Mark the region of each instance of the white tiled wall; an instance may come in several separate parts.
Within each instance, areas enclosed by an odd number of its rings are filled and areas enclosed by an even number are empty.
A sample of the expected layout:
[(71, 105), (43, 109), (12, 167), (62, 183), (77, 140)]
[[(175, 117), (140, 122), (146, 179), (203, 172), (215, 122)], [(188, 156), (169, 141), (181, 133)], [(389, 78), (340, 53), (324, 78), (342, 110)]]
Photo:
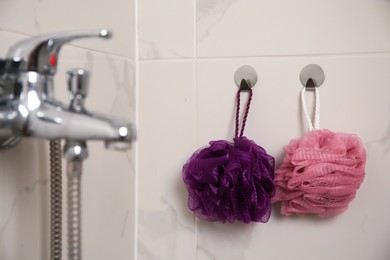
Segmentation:
[(139, 58), (143, 60), (148, 59), (167, 59), (190, 58), (194, 58), (195, 52), (194, 40), (195, 40), (194, 0), (168, 0), (162, 1), (146, 0), (138, 1), (138, 24), (139, 30), (138, 34), (139, 52)]
[[(139, 125), (140, 129), (138, 185), (138, 259), (194, 260), (317, 259), (323, 260), (368, 259), (386, 260), (390, 258), (390, 226), (387, 220), (390, 216), (389, 197), (385, 195), (390, 178), (388, 171), (390, 158), (390, 0), (343, 0), (339, 1), (307, 0), (292, 1), (284, 0), (171, 0), (151, 11), (151, 1), (139, 1), (139, 74)], [(273, 206), (273, 214), (268, 224), (219, 224), (196, 220), (186, 206), (187, 194), (181, 179), (181, 168), (188, 157), (197, 149), (216, 139), (231, 139), (233, 135), (234, 101), (237, 89), (233, 80), (234, 71), (242, 65), (252, 65), (260, 77), (254, 89), (254, 97), (248, 120), (246, 134), (274, 155), (279, 166), (283, 155), (283, 147), (290, 139), (300, 137), (307, 129), (302, 119), (299, 97), (301, 86), (299, 75), (302, 68), (309, 63), (319, 64), (325, 70), (326, 80), (321, 88), (321, 127), (337, 131), (356, 133), (364, 140), (368, 155), (366, 178), (349, 210), (340, 216), (330, 219), (283, 217), (278, 213), (278, 205)], [(145, 44), (146, 34), (152, 44)], [(172, 19), (174, 24), (163, 30)], [(178, 5), (186, 5), (178, 10)]]
[(195, 149), (196, 127), (195, 121), (196, 107), (195, 63), (191, 61), (168, 61), (166, 62), (148, 62), (140, 64), (139, 83), (141, 87), (139, 94), (139, 110), (143, 114), (139, 118), (139, 144), (138, 219), (138, 259), (142, 260), (155, 259), (192, 259), (195, 254), (194, 219), (191, 213), (186, 208), (186, 192), (179, 177), (181, 176), (181, 168), (177, 166), (185, 162), (189, 147)]
[(294, 1), (284, 0), (225, 0), (219, 1), (197, 0), (197, 49), (198, 57), (243, 57), (263, 55), (296, 55), (319, 54), (334, 54), (389, 51), (390, 31), (388, 31), (390, 6), (388, 0), (298, 0)]
[[(389, 198), (378, 191), (390, 178), (386, 171), (389, 166), (389, 155), (381, 139), (385, 136), (389, 123), (389, 100), (390, 94), (388, 83), (390, 77), (386, 69), (390, 68), (390, 54), (384, 55), (363, 55), (324, 57), (265, 58), (232, 60), (198, 61), (197, 80), (198, 102), (197, 115), (197, 145), (202, 146), (210, 140), (219, 138), (228, 139), (233, 136), (233, 108), (235, 89), (231, 79), (225, 75), (232, 75), (236, 68), (243, 64), (251, 64), (259, 73), (259, 83), (255, 86), (253, 102), (247, 124), (246, 134), (268, 150), (280, 162), (282, 158), (282, 148), (290, 139), (299, 137), (302, 133), (302, 128), (298, 98), (300, 90), (299, 71), (304, 65), (313, 62), (322, 66), (326, 73), (326, 81), (321, 88), (321, 127), (339, 131), (356, 133), (364, 140), (368, 153), (367, 175), (364, 183), (357, 196), (346, 213), (333, 219), (325, 220), (313, 218), (286, 218), (279, 215), (277, 205), (273, 209), (273, 215), (268, 224), (252, 224), (247, 226), (243, 224), (226, 225), (199, 221), (197, 239), (198, 259), (259, 259), (259, 255), (267, 259), (387, 259), (390, 255), (387, 248), (390, 238), (383, 230), (390, 230), (390, 225), (384, 220), (390, 216), (389, 202)], [(209, 71), (214, 71), (212, 79)]]
[[(3, 54), (12, 43), (29, 35), (61, 30), (103, 27), (114, 29), (115, 37), (109, 41), (79, 41), (64, 49), (56, 83), (59, 97), (66, 101), (64, 72), (66, 68), (78, 65), (92, 70), (91, 92), (86, 105), (91, 109), (119, 116), (138, 121), (138, 154), (133, 150), (126, 154), (105, 150), (100, 143), (90, 143), (91, 156), (85, 165), (83, 196), (83, 250), (85, 259), (194, 260), (317, 259), (322, 260), (386, 260), (390, 258), (389, 198), (386, 193), (390, 177), (387, 173), (390, 165), (390, 0), (384, 0), (179, 0), (158, 1), (142, 0), (135, 3), (131, 0), (68, 3), (48, 0), (24, 1), (0, 1), (0, 50)], [(301, 86), (299, 79), (300, 70), (309, 63), (319, 64), (325, 70), (326, 80), (321, 89), (321, 127), (337, 131), (357, 133), (364, 141), (368, 154), (366, 178), (349, 210), (340, 216), (326, 220), (314, 218), (281, 217), (276, 204), (268, 224), (229, 224), (209, 223), (197, 220), (187, 208), (187, 194), (181, 178), (181, 167), (194, 150), (216, 139), (230, 139), (233, 134), (234, 95), (237, 89), (233, 81), (233, 73), (240, 65), (252, 65), (259, 76), (247, 125), (246, 135), (261, 145), (281, 163), (283, 147), (292, 138), (300, 137), (307, 130), (302, 119), (298, 96)], [(48, 259), (47, 143), (34, 140), (25, 140), (13, 150), (0, 151), (0, 259)], [(138, 93), (134, 90), (136, 81)]]

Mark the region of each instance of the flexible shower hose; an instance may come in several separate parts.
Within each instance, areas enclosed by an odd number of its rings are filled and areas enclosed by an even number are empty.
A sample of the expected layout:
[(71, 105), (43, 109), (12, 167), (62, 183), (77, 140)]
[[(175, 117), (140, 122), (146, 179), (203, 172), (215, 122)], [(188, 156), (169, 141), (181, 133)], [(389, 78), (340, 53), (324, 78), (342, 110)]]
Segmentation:
[(68, 189), (68, 260), (81, 260), (81, 182), (82, 164), (82, 160), (75, 159), (73, 160), (68, 160), (67, 166), (68, 184), (67, 183)]
[(50, 260), (62, 260), (62, 167), (61, 163), (62, 157), (61, 144), (61, 140), (58, 139), (50, 141)]

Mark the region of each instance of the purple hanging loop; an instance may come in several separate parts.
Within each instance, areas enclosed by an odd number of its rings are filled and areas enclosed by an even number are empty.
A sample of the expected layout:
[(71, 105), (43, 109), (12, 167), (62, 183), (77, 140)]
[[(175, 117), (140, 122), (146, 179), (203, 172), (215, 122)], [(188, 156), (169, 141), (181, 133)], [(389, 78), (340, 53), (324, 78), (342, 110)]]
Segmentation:
[(249, 92), (249, 96), (246, 107), (242, 123), (241, 132), (240, 130), (240, 135), (238, 135), (239, 131), (239, 122), (240, 102), (240, 95), (242, 91), (244, 91), (246, 90), (241, 88), (240, 88), (237, 93), (236, 97), (237, 101), (236, 111), (235, 126), (235, 138), (240, 137), (242, 137), (244, 132), (245, 127), (249, 111), (251, 102), (252, 100), (253, 92), (251, 88), (249, 87), (250, 88), (245, 91), (250, 91)]

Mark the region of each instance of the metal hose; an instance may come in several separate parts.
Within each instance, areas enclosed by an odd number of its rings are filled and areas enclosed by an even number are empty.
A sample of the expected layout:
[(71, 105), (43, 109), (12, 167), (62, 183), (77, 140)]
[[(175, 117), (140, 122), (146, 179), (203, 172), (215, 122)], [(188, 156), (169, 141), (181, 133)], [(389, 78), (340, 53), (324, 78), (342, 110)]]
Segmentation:
[(62, 159), (61, 140), (58, 139), (50, 141), (50, 260), (62, 260), (62, 164), (61, 166)]
[(68, 260), (81, 260), (81, 182), (82, 164), (82, 160), (70, 160), (67, 162), (68, 188)]

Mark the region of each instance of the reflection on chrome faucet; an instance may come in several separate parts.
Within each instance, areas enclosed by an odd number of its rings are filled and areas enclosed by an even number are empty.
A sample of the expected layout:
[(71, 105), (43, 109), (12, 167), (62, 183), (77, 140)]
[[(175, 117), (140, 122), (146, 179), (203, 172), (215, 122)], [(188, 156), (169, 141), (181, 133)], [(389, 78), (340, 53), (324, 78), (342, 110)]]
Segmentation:
[(68, 85), (70, 100), (70, 105), (65, 105), (55, 100), (53, 78), (57, 68), (57, 58), (62, 45), (74, 39), (94, 37), (103, 38), (110, 38), (111, 34), (106, 30), (86, 31), (53, 34), (34, 37), (20, 42), (11, 47), (5, 59), (0, 62), (0, 148), (12, 147), (24, 136), (36, 137), (50, 139), (89, 140), (104, 140), (108, 148), (126, 149), (135, 138), (135, 131), (133, 125), (126, 121), (90, 112), (83, 106), (88, 90), (88, 72), (80, 69), (68, 71)]

